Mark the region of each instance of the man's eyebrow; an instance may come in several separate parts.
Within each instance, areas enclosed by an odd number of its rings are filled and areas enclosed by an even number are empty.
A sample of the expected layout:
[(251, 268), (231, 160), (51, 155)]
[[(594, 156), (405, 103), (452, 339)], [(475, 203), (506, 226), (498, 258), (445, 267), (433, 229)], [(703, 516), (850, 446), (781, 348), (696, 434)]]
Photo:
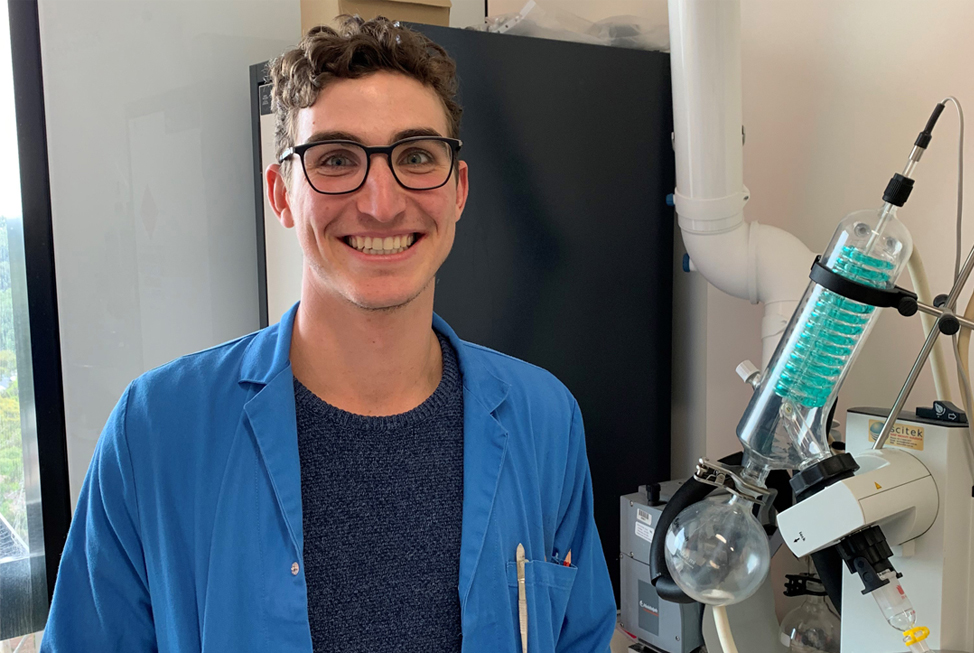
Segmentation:
[(442, 137), (443, 135), (433, 128), (426, 127), (424, 128), (416, 128), (404, 130), (397, 133), (393, 138), (394, 142), (413, 137), (422, 136)]
[(308, 143), (333, 140), (345, 140), (359, 143), (363, 141), (357, 136), (348, 132), (336, 131), (323, 131), (312, 134), (305, 142)]
[[(363, 139), (356, 135), (348, 132), (338, 131), (323, 131), (312, 134), (306, 142), (307, 143), (335, 140), (341, 140), (352, 141), (358, 143), (363, 143)], [(393, 137), (392, 142), (396, 142), (408, 138), (422, 136), (443, 137), (436, 129), (428, 127), (422, 127), (420, 128), (410, 128), (396, 133)]]

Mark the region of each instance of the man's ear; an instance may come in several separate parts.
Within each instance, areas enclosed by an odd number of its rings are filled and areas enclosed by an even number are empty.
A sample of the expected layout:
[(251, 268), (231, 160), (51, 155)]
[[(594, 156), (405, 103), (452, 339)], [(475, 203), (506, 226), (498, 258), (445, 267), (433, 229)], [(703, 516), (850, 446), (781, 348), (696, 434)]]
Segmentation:
[(456, 201), (456, 217), (458, 221), (464, 209), (467, 199), (469, 190), (468, 171), (468, 164), (464, 161), (458, 161)]
[(277, 218), (285, 228), (291, 228), (295, 225), (290, 208), (287, 188), (280, 164), (274, 163), (268, 166), (265, 171), (265, 181), (269, 202)]

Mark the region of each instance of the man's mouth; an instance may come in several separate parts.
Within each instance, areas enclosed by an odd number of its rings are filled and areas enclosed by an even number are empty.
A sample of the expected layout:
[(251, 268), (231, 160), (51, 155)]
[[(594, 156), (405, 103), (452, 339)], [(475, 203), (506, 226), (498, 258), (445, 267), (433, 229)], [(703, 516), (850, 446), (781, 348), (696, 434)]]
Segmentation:
[(384, 237), (370, 237), (348, 236), (343, 239), (347, 245), (363, 253), (373, 255), (388, 255), (400, 253), (411, 247), (418, 239), (419, 235), (414, 233), (404, 235)]

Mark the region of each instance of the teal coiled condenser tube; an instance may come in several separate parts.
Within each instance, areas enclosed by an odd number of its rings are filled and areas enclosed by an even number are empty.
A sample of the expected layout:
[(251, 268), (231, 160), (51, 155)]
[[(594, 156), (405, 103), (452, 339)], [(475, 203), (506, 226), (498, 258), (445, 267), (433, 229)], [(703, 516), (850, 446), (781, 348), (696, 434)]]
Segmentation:
[[(830, 455), (825, 427), (828, 413), (843, 379), (857, 356), (861, 345), (880, 313), (880, 309), (841, 296), (811, 281), (806, 290), (738, 426), (737, 433), (754, 464), (772, 469), (799, 469)], [(912, 253), (912, 240), (908, 231), (896, 217), (896, 207), (887, 203), (880, 209), (853, 212), (841, 222), (820, 262), (835, 273), (858, 283), (881, 289), (892, 289)]]
[[(825, 406), (843, 370), (869, 323), (875, 307), (847, 299), (828, 290), (823, 290), (800, 333), (775, 387), (775, 392), (779, 397), (788, 398), (806, 407), (821, 407)], [(843, 247), (832, 268), (834, 272), (853, 281), (879, 288), (888, 288), (894, 265), (887, 260), (868, 255), (849, 245)]]

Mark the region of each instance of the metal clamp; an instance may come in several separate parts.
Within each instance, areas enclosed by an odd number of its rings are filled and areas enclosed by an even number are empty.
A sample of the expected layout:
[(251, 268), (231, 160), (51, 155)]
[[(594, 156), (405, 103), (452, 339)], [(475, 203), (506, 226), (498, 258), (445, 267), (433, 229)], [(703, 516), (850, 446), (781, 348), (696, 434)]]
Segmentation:
[(744, 500), (758, 504), (764, 504), (773, 492), (767, 488), (753, 484), (745, 480), (725, 465), (702, 458), (698, 462), (694, 476), (695, 480), (727, 491)]
[(835, 272), (821, 263), (821, 256), (816, 256), (809, 275), (811, 280), (834, 293), (857, 302), (877, 307), (895, 307), (901, 315), (909, 317), (915, 314), (918, 309), (917, 295), (911, 291), (895, 286), (891, 289), (877, 288), (845, 277)]

